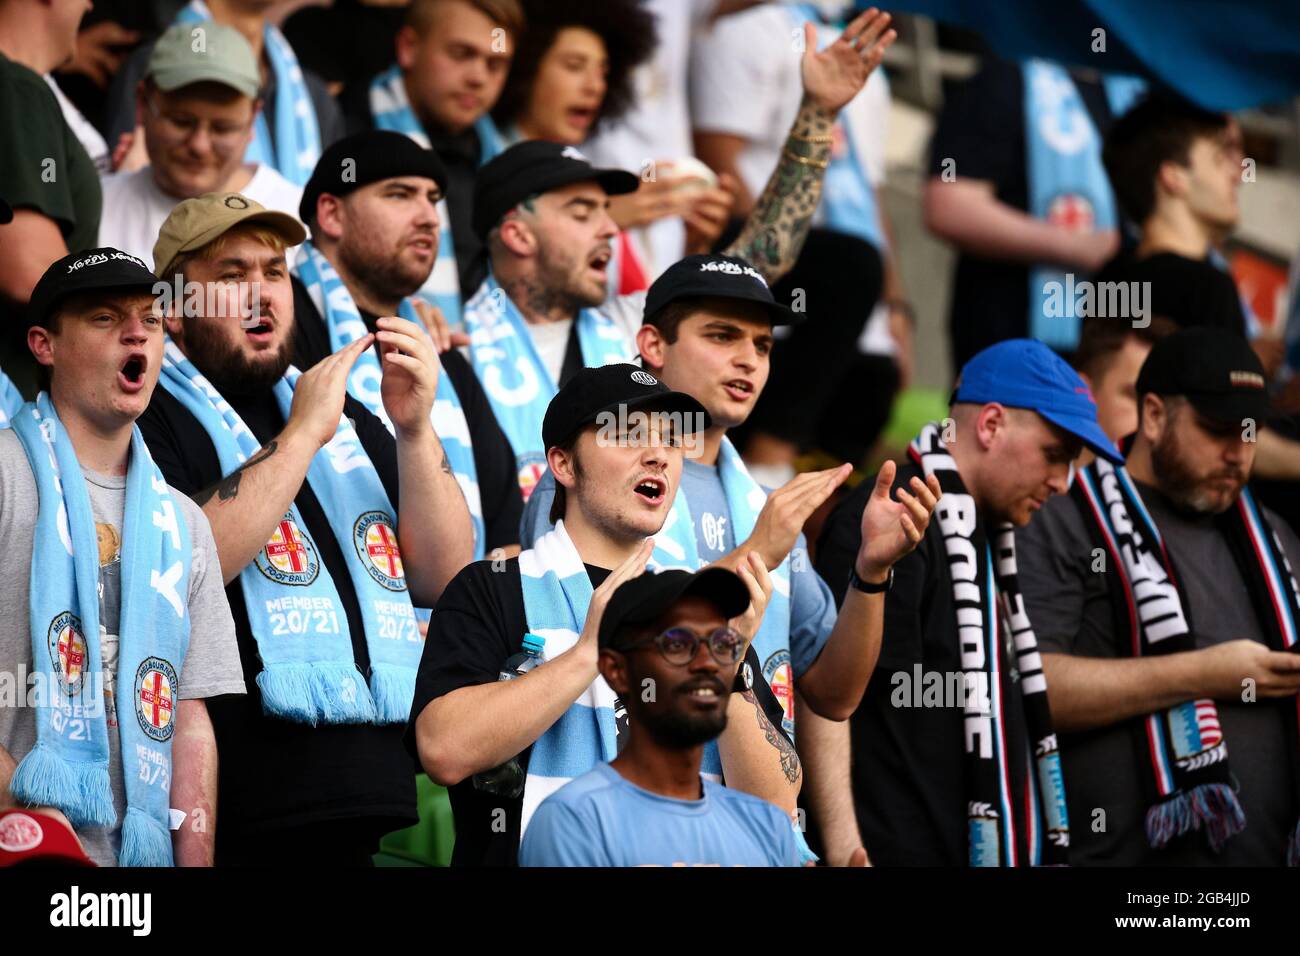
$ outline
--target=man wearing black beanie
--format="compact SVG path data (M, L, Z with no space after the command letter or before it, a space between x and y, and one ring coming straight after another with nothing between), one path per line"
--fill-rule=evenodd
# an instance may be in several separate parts
M447 461L461 485L475 523L475 558L517 555L522 499L515 479L514 454L471 367L456 348L439 309L420 296L440 252L440 222L436 209L447 183L446 172L436 153L397 133L373 129L344 138L325 151L304 188L299 215L312 231L294 266L294 313L297 321L296 364L305 369L356 338L376 330L379 316L398 315L421 322L433 334L445 372L433 414L434 426L447 452ZM349 391L383 418L378 377L360 360L349 378Z

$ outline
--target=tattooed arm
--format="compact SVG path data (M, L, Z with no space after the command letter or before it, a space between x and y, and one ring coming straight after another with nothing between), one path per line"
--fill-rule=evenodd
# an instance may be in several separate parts
M789 816L794 813L802 781L802 768L794 747L784 734L774 726L751 689L739 694L731 693L728 708L726 729L718 739L719 752L727 785L767 800L782 808Z
M851 22L834 44L816 53L815 31L810 24L805 27L805 52L801 66L805 94L777 166L737 239L723 252L746 259L772 284L787 272L798 258L821 194L822 185L831 152L831 135L837 114L860 90L897 34L892 30L885 31L891 16L871 8Z

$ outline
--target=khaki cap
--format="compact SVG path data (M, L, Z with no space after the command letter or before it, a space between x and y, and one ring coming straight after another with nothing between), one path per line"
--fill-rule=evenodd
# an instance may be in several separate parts
M155 273L162 278L178 255L203 247L236 225L253 222L265 225L281 236L287 247L299 245L306 239L306 230L298 220L286 213L268 210L254 200L235 192L205 194L182 201L174 208L161 227L153 252Z

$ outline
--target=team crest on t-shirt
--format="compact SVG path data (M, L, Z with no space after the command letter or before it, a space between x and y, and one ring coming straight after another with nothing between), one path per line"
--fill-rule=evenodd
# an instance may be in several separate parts
M368 511L359 517L354 526L354 543L362 564L373 579L386 589L394 591L406 590L405 574L397 538L388 515L380 511Z
M291 514L286 514L276 526L269 540L255 558L255 563L259 571L276 583L294 586L308 586L318 577L320 566L317 550L307 533L299 527Z
M782 722L787 735L794 733L793 695L793 684L790 652L786 649L780 649L768 657L763 666L763 675L781 705L783 713Z
M53 668L65 692L75 698L82 689L87 663L87 648L80 619L69 610L59 614L52 620L48 631L47 640Z
M137 671L134 690L136 714L142 731L153 740L163 742L171 738L174 728L174 716L178 686L176 672L170 663L158 657L149 657L143 661Z

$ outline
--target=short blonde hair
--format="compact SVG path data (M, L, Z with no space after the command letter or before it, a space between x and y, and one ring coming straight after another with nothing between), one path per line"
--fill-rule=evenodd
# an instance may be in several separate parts
M447 2L462 2L473 8L509 32L516 40L525 29L526 21L523 7L519 0L411 0L404 22L423 37L436 18L435 13L438 5Z

